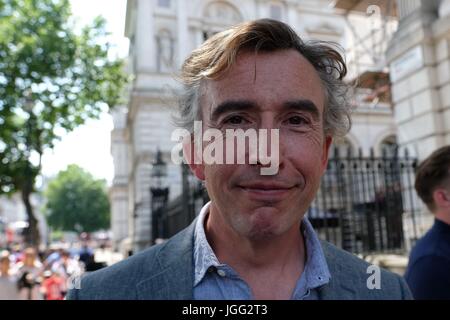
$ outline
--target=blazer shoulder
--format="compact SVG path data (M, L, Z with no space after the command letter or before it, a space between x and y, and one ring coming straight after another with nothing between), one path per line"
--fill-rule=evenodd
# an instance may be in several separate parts
M154 279L159 275L166 274L171 270L178 270L178 273L167 275L173 277L177 275L180 276L180 270L184 270L184 276L189 278L192 273L192 254L193 232L194 221L191 225L174 236L167 241L161 244L153 246L124 260L106 268L87 274L82 277L79 289L70 290L66 299L80 300L103 299L137 299L140 285L149 286L149 279ZM157 285L152 282L151 285ZM148 297L152 297L151 293Z
M332 279L346 289L356 294L356 299L411 299L412 296L405 281L401 276L378 266L369 263L353 254L338 248L323 240L322 245L330 271Z
M67 299L70 300L113 299L136 299L136 294L135 290L138 283L148 277L159 267L156 256L161 249L162 245L157 245L151 247L124 260L102 269L84 274L79 282L79 286L72 289L68 292Z

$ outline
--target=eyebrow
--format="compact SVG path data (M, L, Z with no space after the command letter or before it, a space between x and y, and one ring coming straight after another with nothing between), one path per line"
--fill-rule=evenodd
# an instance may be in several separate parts
M211 120L216 121L219 117L221 115L228 112L237 111L241 111L255 109L257 108L257 105L253 102L249 100L226 100L218 105L212 112L210 118Z
M283 103L284 108L300 111L304 111L310 113L315 121L318 121L320 118L320 113L318 108L311 100L307 99L301 99L297 100L294 100Z
M257 104L250 100L226 100L218 105L212 112L210 118L212 121L216 121L221 115L228 112L249 110L258 108ZM317 107L311 100L307 99L299 99L295 100L287 101L282 104L285 109L307 112L311 114L315 121L318 121L320 117L319 109Z

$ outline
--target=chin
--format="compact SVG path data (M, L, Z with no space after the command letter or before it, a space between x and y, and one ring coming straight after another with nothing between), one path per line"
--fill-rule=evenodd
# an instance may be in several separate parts
M273 213L267 212L257 212L252 215L247 223L247 228L246 237L256 240L260 240L269 239L282 233L283 231L280 224L279 216L275 216Z
M266 241L272 239L279 234L274 230L270 229L252 229L246 236L246 238L255 241Z

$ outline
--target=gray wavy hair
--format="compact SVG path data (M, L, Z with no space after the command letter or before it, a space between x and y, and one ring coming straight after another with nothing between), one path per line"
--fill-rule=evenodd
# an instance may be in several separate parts
M180 79L185 88L179 99L179 114L174 120L177 125L193 132L194 120L201 120L201 110L199 104L203 81L210 79L216 79L230 68L234 63L239 52L252 50L256 52L268 52L286 49L294 49L306 58L316 70L322 81L325 95L324 116L324 130L326 135L342 137L351 129L351 120L350 87L342 81L348 71L343 57L338 51L339 47L336 43L321 41L304 41L297 35L293 29L283 22L269 19L261 19L239 24L227 30L216 34L207 40L186 59L182 66Z

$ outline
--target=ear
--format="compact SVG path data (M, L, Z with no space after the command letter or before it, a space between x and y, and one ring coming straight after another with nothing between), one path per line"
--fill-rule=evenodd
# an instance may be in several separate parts
M432 195L433 199L434 202L437 208L446 208L446 209L450 208L450 191L447 190L443 188L438 188L434 190Z
M332 143L332 137L330 136L325 136L325 140L323 148L322 161L322 167L323 171L325 171L327 167L329 154L329 150Z
M204 167L201 155L202 149L195 146L194 139L193 137L189 136L184 138L182 143L183 149L183 154L185 161L189 166L192 173L199 179L203 181L205 180Z

